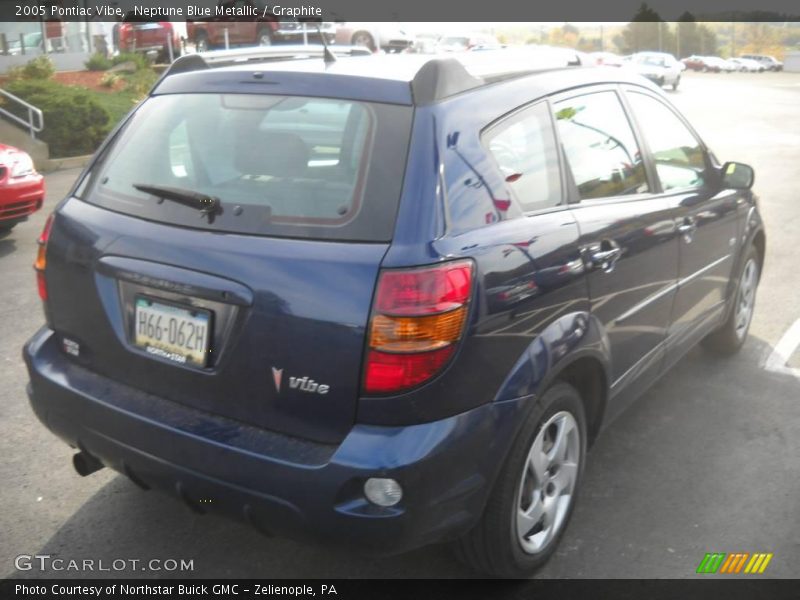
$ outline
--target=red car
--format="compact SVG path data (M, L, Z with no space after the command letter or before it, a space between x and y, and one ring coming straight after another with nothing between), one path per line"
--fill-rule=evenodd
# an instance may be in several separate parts
M0 144L0 231L7 231L42 207L45 194L44 177L36 171L31 157L23 151L11 146Z
M167 61L170 57L169 45L172 45L172 57L180 57L182 47L180 34L175 24L166 21L160 22L145 20L141 17L134 16L129 13L124 22L119 24L117 44L121 52L139 52L144 53L153 52L157 53L157 61Z

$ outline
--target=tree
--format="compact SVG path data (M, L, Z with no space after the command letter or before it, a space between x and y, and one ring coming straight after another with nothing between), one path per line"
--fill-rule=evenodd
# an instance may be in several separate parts
M642 3L635 16L622 32L623 44L622 52L629 53L651 50L671 52L675 47L675 40L674 35L667 24L663 22L658 13L649 7L646 3Z
M780 60L783 55L783 44L778 32L774 26L768 23L752 23L745 26L743 44L740 49L742 53L752 53L773 55Z
M579 36L579 29L573 25L566 23L561 27L550 30L549 43L554 46L563 46L573 48L577 47Z
M699 28L700 40L700 49L702 54L707 55L718 55L718 46L717 37L715 33L705 25L701 25Z
M676 30L675 51L677 57L680 58L693 55L716 55L718 43L716 34L706 26L697 24L693 15L688 12L684 12L678 19Z
M582 37L578 40L577 49L586 52L593 52L601 50L601 42L600 38L590 38Z

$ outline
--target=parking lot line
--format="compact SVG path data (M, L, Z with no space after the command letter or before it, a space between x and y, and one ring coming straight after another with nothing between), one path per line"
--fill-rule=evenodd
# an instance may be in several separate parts
M764 367L767 370L774 372L791 375L800 378L800 369L798 369L787 366L789 359L800 344L800 319L798 319L787 330L773 349L766 361Z

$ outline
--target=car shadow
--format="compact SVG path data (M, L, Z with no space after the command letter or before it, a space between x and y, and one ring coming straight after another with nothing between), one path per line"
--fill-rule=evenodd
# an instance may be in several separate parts
M793 510L786 481L800 481L795 464L781 469L774 457L786 440L800 438L800 379L765 371L761 366L771 347L760 339L751 338L737 357L717 359L699 348L692 351L650 390L610 425L591 450L579 505L556 554L539 575L543 577L691 577L708 544L735 548L751 539L769 539L771 548L789 548L800 535L800 528L790 517L775 519L776 512ZM109 565L113 559L168 559L193 561L193 571L155 572L129 568L101 573L103 577L308 578L468 578L475 576L441 544L394 557L365 556L340 549L266 537L239 523L216 516L191 513L180 501L156 492L143 492L120 474L101 488L76 511L36 553L67 559L102 559ZM11 577L90 577L98 574L71 571L47 572L16 571ZM719 499L729 495L743 502L741 515L731 508L720 512ZM759 490L785 489L784 493L765 501ZM759 486L743 485L754 473ZM777 561L772 574L781 575ZM69 468L66 449L63 468ZM786 556L787 570L794 563ZM700 469L704 477L693 476Z
M11 254L17 250L16 244L16 240L10 237L10 232L0 232L0 258Z

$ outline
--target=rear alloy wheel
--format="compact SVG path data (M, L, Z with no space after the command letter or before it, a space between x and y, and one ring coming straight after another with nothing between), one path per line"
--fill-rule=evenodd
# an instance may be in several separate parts
M457 543L456 552L459 558L475 570L495 577L518 578L530 576L547 561L554 552L570 518L581 479L586 449L586 429L583 404L578 392L570 384L559 382L552 386L539 400L520 431L491 493L484 512L478 524Z
M758 251L752 245L746 256L739 276L733 305L729 310L729 316L721 327L703 340L704 347L720 355L731 355L739 351L746 339L753 316L757 289L760 276Z
M522 550L530 554L537 554L546 548L551 539L560 531L571 504L577 481L580 453L580 441L575 418L568 412L563 411L554 415L543 424L532 445L521 475L517 505L516 534Z

